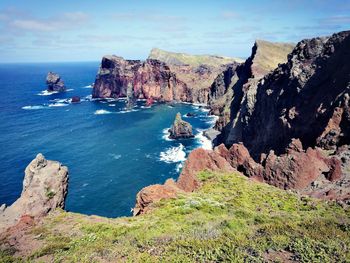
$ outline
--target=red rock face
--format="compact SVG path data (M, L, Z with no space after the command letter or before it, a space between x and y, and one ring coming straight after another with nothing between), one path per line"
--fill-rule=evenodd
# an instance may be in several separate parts
M128 88L132 89L134 97L141 99L150 99L162 101L168 101L177 100L188 101L188 93L187 86L176 78L175 74L171 72L168 66L161 62L156 60L147 60L144 62L137 60L124 60L123 58L115 56L107 56L102 59L101 66L94 85L93 94L93 98L101 98L112 97L116 98L121 97L126 97Z
M139 192L134 210L134 215L142 214L148 212L153 203L162 199L173 198L179 191L190 192L197 190L201 185L197 177L198 172L207 170L229 172L237 171L250 178L256 181L267 183L283 189L294 189L301 193L320 198L331 200L338 200L345 201L350 200L350 179L343 176L342 162L338 156L334 157L328 157L319 149L309 148L305 151L300 140L293 139L286 150L286 153L278 156L272 151L267 155L262 155L260 164L254 161L246 147L242 144L233 144L229 150L222 144L217 147L212 151L205 150L200 148L191 152L177 181L169 180L163 185L155 185L144 188ZM343 154L347 155L346 167L350 162L350 153L349 149L344 149ZM319 180L323 187L313 187L313 184Z

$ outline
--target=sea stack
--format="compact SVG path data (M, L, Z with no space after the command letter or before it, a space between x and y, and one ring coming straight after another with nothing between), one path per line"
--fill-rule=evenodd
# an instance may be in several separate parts
M169 130L170 133L169 138L172 139L180 139L193 138L194 136L192 132L192 128L191 124L187 122L182 120L181 115L180 113L177 113L175 120L172 126Z
M68 190L68 168L56 161L46 160L44 156L39 153L34 160L32 160L25 170L25 174L23 184L23 189L20 197L10 206L2 205L0 210L0 232L9 227L19 222L21 218L26 215L35 218L40 218L46 215L51 211L57 208L64 208L66 195Z
M56 91L58 92L62 92L66 91L66 87L63 81L60 76L56 73L50 71L47 75L46 79L47 89L50 92Z

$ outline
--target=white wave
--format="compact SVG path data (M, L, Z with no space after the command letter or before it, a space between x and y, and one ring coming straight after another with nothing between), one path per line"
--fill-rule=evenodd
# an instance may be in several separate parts
M69 104L65 103L54 103L52 104L47 105L50 107L62 107L69 106Z
M37 105L35 106L26 106L22 107L22 109L27 110L32 110L45 109L46 107L41 105Z
M182 170L183 164L181 163L179 163L177 164L175 169L177 173L180 173L181 168Z
M151 108L151 106L141 106L142 109L147 109Z
M186 160L186 154L184 150L185 148L183 144L182 146L181 142L178 147L173 147L169 148L165 151L160 153L160 160L165 162L168 163L173 163L182 162Z
M169 130L171 128L166 128L162 130L163 135L162 138L167 141L172 141L174 140L169 138L170 133Z
M43 96L48 96L53 94L57 94L59 92L57 91L52 91L44 90L42 91L36 95Z
M206 137L205 135L204 137L203 130L199 130L199 132L195 137L199 142L201 144L201 148L208 150L212 150L213 145L212 144L211 140Z
M70 99L54 99L52 100L49 101L60 103L68 103Z
M206 122L212 126L214 126L216 122L219 118L219 117L215 115L208 116L209 120Z
M88 183L85 183L81 186L85 187L89 185Z
M108 102L104 100L100 100L99 102L104 104L108 103Z
M108 106L112 107L116 106L116 104L109 104Z
M93 113L96 115L109 114L112 112L105 110L101 109L103 110L97 110Z
M93 87L92 83L91 85L87 85L82 88L93 88Z
M123 156L119 154L109 154L113 159L117 160L121 158Z
M122 110L118 112L115 113L118 114L123 114L132 112L136 112L140 110L131 109L129 110Z
M75 89L66 89L66 92L73 91Z

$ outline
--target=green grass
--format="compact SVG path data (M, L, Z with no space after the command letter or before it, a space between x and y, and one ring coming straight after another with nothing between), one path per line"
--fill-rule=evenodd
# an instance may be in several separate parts
M154 205L152 213L136 217L112 219L93 217L59 211L49 216L44 225L33 230L33 235L41 234L41 239L44 245L29 256L27 261L40 260L43 256L50 257L56 262L229 262L263 262L267 260L283 261L279 253L286 254L299 262L350 262L350 223L349 212L335 204L304 197L300 198L296 195L267 185L253 182L237 174L202 172L197 176L203 181L203 185L199 191L193 193L180 195L177 199L164 200Z
M239 62L240 64L244 60L237 58L233 58L220 56L204 55L192 55L184 53L179 53L166 51L159 49L155 48L152 49L148 58L152 59L156 59L164 62L169 64L182 65L184 64L196 67L203 65L215 66L227 64L235 62Z

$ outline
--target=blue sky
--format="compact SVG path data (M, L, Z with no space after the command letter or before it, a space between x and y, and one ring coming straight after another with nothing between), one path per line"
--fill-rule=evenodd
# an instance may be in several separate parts
M0 62L80 61L99 61L104 54L115 54L131 59L145 59L151 48L158 47L166 50L199 54L215 54L239 57L248 57L255 39L263 39L272 41L297 42L304 38L308 38L350 29L350 0L293 0L285 1L281 0L239 1L214 0L210 1L204 0L171 1L141 0L114 1L72 0L49 1L41 0L0 0Z

